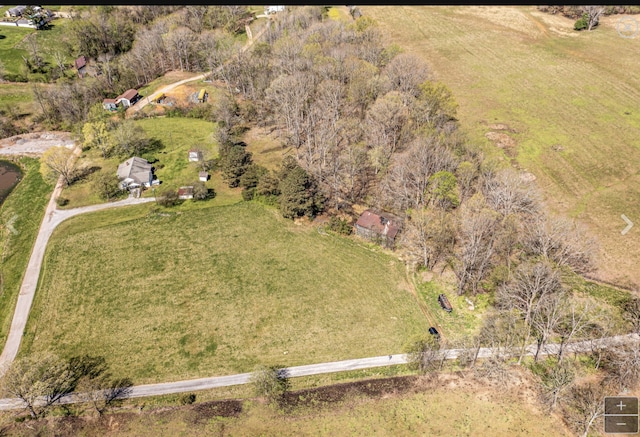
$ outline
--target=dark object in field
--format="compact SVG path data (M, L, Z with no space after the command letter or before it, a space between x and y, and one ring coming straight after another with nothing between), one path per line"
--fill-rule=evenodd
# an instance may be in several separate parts
M432 336L433 335L438 339L440 338L440 334L439 333L435 327L431 327L429 328L429 332Z
M452 307L447 298L445 294L440 294L438 297L438 302L443 309L448 312L452 312Z

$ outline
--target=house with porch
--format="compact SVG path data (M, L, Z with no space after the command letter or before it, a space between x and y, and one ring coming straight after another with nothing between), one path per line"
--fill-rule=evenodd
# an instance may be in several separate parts
M390 213L377 211L372 209L368 209L362 213L355 225L355 233L359 236L366 239L380 244L386 248L393 249L395 245L395 239L402 226L400 218Z

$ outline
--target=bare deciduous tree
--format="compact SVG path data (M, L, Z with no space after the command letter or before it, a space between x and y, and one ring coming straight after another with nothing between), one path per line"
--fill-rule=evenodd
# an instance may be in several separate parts
M3 388L10 395L22 400L31 417L35 418L42 414L45 410L65 395L73 391L74 386L73 375L64 361L52 354L33 354L27 357L19 359L13 362L3 377Z
M598 26L600 17L604 12L605 8L602 6L598 6L593 5L589 6L584 6L580 9L587 15L587 30L589 31L593 29L593 27Z
M568 219L551 217L542 213L535 216L532 222L527 226L525 235L523 239L525 249L531 254L541 256L556 263L560 266L568 266L578 273L587 273L595 268L595 255L597 251L595 239L587 234L584 230Z
M492 259L495 252L495 243L498 235L495 231L499 224L499 217L495 212L487 208L483 198L477 194L461 208L460 223L460 246L454 271L458 279L458 295L463 294L466 289L476 294L479 284L490 270L493 264Z
M413 369L425 373L435 370L441 366L442 355L440 342L433 336L429 336L429 337L417 340L411 343L406 349L408 365Z
M410 219L406 223L401 239L401 245L403 249L405 259L413 264L420 264L431 270L447 254L452 252L455 239L455 235L450 214L440 210L419 209L411 212Z
M389 79L392 89L399 91L400 93L416 97L420 94L420 85L424 83L429 77L429 69L425 61L420 57L416 55L408 53L401 53L393 58L386 67L384 71Z
M526 352L526 347L531 337L534 324L538 324L542 328L548 327L546 318L541 314L544 312L555 320L556 316L557 302L551 302L551 296L561 293L562 287L558 273L545 263L538 263L534 264L522 264L515 272L513 280L498 289L496 300L499 307L516 310L523 320L526 332L519 357L520 363ZM544 333L548 335L548 331L543 329ZM539 342L537 355L541 346Z
M563 396L566 391L575 380L575 373L570 365L562 364L552 366L547 372L542 375L542 383L544 391L543 391L542 395L544 402L548 405L550 410L554 410L558 402Z
M603 366L608 373L606 379L621 391L628 390L633 390L637 387L640 380L640 343L634 342L607 348L603 357Z
M572 428L583 435L583 437L587 437L589 430L596 420L600 419L604 413L604 404L603 400L605 396L609 395L611 390L603 383L590 381L584 384L572 386L568 391L567 401L563 402L564 415L567 421Z
M530 183L523 181L521 177L512 169L505 169L497 173L490 178L486 178L483 185L483 191L488 205L489 205L504 216L511 214L530 215L534 214L539 211L539 205L538 194L535 189Z
M71 150L62 146L52 147L44 152L41 159L41 171L45 179L53 183L61 176L67 186L72 183L74 167L71 159L73 154Z

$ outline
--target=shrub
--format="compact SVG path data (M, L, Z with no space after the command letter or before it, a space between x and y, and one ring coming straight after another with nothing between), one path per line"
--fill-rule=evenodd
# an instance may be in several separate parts
M197 182L193 183L193 200L205 200L214 197L215 193L213 189L209 190L201 180Z
M580 31L588 28L588 14L584 14L575 22L574 26L574 30Z
M187 393L189 394L184 394L180 397L180 401L181 405L189 405L193 404L196 400L196 394L192 393Z
M178 204L180 199L179 199L177 190L173 189L168 189L160 194L157 198L157 203L165 207L170 207L174 206Z
M58 198L56 201L57 205L61 207L62 207L66 206L69 202L69 198L59 197Z
M339 234L346 235L351 235L353 228L346 219L341 219L335 216L330 218L328 225L328 229Z

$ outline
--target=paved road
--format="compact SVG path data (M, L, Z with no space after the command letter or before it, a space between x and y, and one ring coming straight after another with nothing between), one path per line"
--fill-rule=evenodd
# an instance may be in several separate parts
M17 355L37 286L46 247L49 239L56 227L65 220L76 215L104 209L143 203L154 201L154 198L130 198L117 202L94 205L66 210L58 210L56 201L62 189L62 180L59 180L50 199L33 248L22 283L7 341L0 357L0 375L1 377ZM79 147L74 150L76 155L82 151Z
M190 392L228 386L247 384L250 379L251 373L243 373L229 376L202 378L182 381L134 386L126 397L132 398ZM346 371L383 367L407 363L407 356L403 354L389 355L291 367L286 369L288 377L298 377ZM582 353L590 351L594 346L601 346L614 347L625 342L640 341L640 336L636 334L628 334L590 341L577 342L565 346L567 353ZM0 400L0 410L8 410L25 408L21 400L9 398ZM488 358L495 353L497 349L487 348L469 350L473 352L477 352L478 358ZM442 351L446 359L457 359L465 349L448 349ZM559 344L549 344L540 352L540 356L558 354ZM78 395L70 395L63 398L59 403L66 404L80 402ZM537 347L533 344L526 348L528 355L534 355Z

